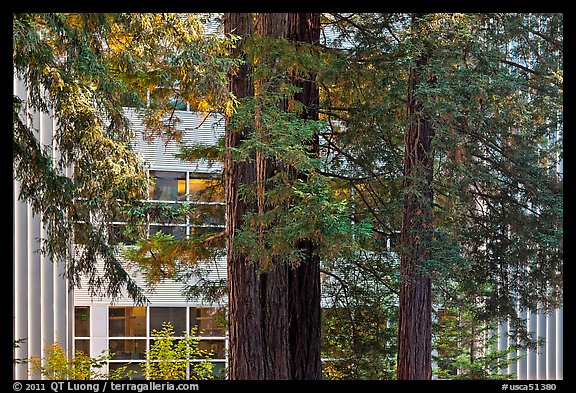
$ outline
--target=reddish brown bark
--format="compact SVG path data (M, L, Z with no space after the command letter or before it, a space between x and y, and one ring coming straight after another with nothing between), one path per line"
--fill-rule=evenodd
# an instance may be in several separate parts
M256 180L256 173L253 161L237 161L233 159L231 153L227 151L224 164L225 178L226 207L227 257L228 274L227 278L229 299L228 303L229 325L229 379L265 379L264 368L263 341L261 320L260 283L257 265L247 260L243 254L234 249L234 237L237 228L241 227L244 213L256 209L254 204L248 204L237 196L240 185L252 185ZM229 77L229 90L239 99L254 96L250 65L242 64L235 75ZM251 36L253 32L252 16L248 13L225 13L224 18L224 28L226 33L233 33L242 36ZM247 130L233 129L227 118L225 133L225 144L226 148L237 147L246 136ZM241 51L240 45L235 51Z
M321 364L320 353L321 331L321 315L320 260L316 250L316 246L310 240L302 239L296 246L301 250L304 257L300 265L292 269L289 282L290 292L290 339L292 379L321 379ZM301 42L314 45L319 43L320 37L320 13L288 13L286 22L287 38L297 43ZM318 120L319 92L318 86L314 83L315 75L309 74L305 81L294 78L293 83L303 89L295 95L295 99L301 102L305 108L301 115L304 120ZM311 155L317 156L319 152L318 135L309 142L309 151ZM306 175L298 174L301 179L306 180Z
M288 277L289 273L289 266L281 259L273 258L271 270L261 274L261 306L263 319L264 351L265 357L264 362L266 373L266 379L291 379L291 373L290 354L291 350L288 333L289 325ZM273 158L267 158L257 152L256 157L257 175L261 191L258 200L258 210L261 215L269 208L264 204L264 193L269 189L265 182L277 172L285 168ZM274 38L285 38L285 13L259 13L257 21L257 31L259 35ZM261 80L257 83L265 84L266 80Z
M427 64L427 58L424 53L417 61L410 73L408 85L408 99L407 116L413 119L407 127L405 134L404 173L404 188L405 192L401 236L401 281L400 288L397 379L423 380L431 379L431 336L432 332L431 317L431 279L423 269L423 265L429 254L427 243L431 226L433 165L432 138L434 131L428 118L424 113L422 101L415 97L415 92L420 82L421 69ZM415 16L412 22L417 23L420 16Z
M315 247L310 241L304 239L294 246L303 250L304 258L298 267L293 268L281 260L274 260L271 268L262 273L254 261L247 261L245 257L234 249L234 231L241 226L245 212L264 213L266 208L263 199L266 181L277 171L290 169L270 158L266 158L256 152L250 162L235 162L228 152L225 161L225 177L226 185L229 306L229 379L321 379L320 346L320 281L319 258L314 251ZM319 41L319 14L277 14L258 14L257 30L260 35L313 43ZM301 101L307 109L301 114L304 119L318 119L318 89L313 82L295 80L303 89L296 99ZM230 80L231 91L239 98L254 96L254 86L248 66L244 65ZM251 14L225 14L225 32L233 32L239 35L251 35L253 31ZM238 147L248 131L232 129L228 120L226 130L226 147ZM257 200L249 204L237 198L239 185L258 185ZM312 154L317 154L317 139L310 142Z

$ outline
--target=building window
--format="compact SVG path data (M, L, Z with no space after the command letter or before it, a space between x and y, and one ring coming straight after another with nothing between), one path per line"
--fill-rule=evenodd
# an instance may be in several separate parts
M224 216L225 218L225 205L216 204L196 204L190 211L189 217L191 225L208 226L216 226L221 227L225 225Z
M112 337L146 337L146 307L109 307L109 335Z
M183 240L193 236L214 234L222 231L225 226L225 214L224 191L220 181L206 175L183 171L162 171L152 170L148 173L150 178L149 197L150 204L148 208L147 218L143 217L143 221L149 220L147 231L148 236L161 232L165 234L172 235L175 240ZM110 245L135 245L134 228L126 222L127 217L117 206L114 211L113 219L108 228L108 241ZM87 244L88 228L86 223L78 220L75 224L75 244Z
M152 235L159 232L172 235L175 240L183 240L191 236L209 234L221 232L225 225L225 214L224 191L220 181L213 178L189 172L175 172L150 170L150 176L151 182L149 200L157 201L157 205L151 212L149 230L149 234ZM187 204L186 208L179 211L180 203ZM174 213L170 214L170 208L174 209Z
M149 199L160 201L187 201L200 203L205 202L224 202L224 190L220 182L212 178L201 177L197 174L193 173L188 173L188 186L186 186L187 172L182 172L162 171L150 170L150 180Z
M212 362L213 367L212 371L212 375L213 373L215 379L225 379L226 377L226 363L224 362Z
M146 351L153 342L152 332L162 330L162 322L170 322L173 326L175 338L180 338L196 326L200 348L212 352L213 363L222 369L225 365L226 353L226 331L223 311L216 308L196 307L144 307L108 306L108 341L107 346L110 352L116 354L109 362L111 370L126 364L127 361L145 361ZM222 231L225 226L225 214L224 191L220 181L206 174L201 174L185 171L173 171L151 170L149 174L150 180L147 216L142 219L148 222L147 230L148 236L160 232L174 236L174 240L183 240L195 236L209 236ZM128 228L125 215L117 208L109 228L109 242L113 245L120 243L127 245L133 244L126 232ZM90 342L76 340L79 348L90 349ZM75 335L86 334L89 338L89 331L84 333L78 327ZM139 374L133 375L131 379L143 378L138 367Z
M163 322L171 322L176 337L183 336L186 331L186 307L150 307L150 333L154 330L161 331Z
M74 327L75 331L75 337L90 337L90 307L75 307Z
M75 339L74 345L75 351L75 353L80 352L81 352L85 355L90 356L90 340L88 339Z
M191 328L197 326L198 329L196 335L204 337L221 337L225 336L224 319L223 311L221 309L210 307L190 307L190 320Z
M189 186L188 195L189 193L189 200L193 202L224 202L224 191L222 185L217 181L212 179L200 178L190 178L188 182Z
M214 367L213 372L216 378L225 378L226 354L226 343L225 311L221 308L211 307L167 306L147 306L143 307L123 306L108 306L108 331L106 347L113 356L109 363L109 370L114 370L126 365L137 373L129 375L128 379L144 379L140 364L146 360L146 352L154 342L153 330L161 331L163 322L170 322L174 329L174 335L176 342L182 338L195 327L197 326L198 348L211 353L210 360ZM75 349L91 356L90 325L90 306L76 306L75 311ZM201 361L206 359L190 359L191 364ZM191 376L192 372L190 367L186 374ZM98 348L91 348L98 353Z
M134 359L139 360L145 360L146 344L146 339L109 339L109 348L110 352L114 354L113 360L130 360Z
M150 171L151 184L150 187L150 200L173 201L181 201L186 200L186 172L155 171Z
M198 348L207 352L211 353L211 359L225 359L226 355L225 344L224 340L200 340L198 344Z
M175 240L182 240L186 238L186 226L166 225L150 225L150 236L160 232L167 235L172 235Z

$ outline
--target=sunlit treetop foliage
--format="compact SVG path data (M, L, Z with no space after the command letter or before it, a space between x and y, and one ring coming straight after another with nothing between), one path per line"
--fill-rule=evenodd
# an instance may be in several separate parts
M234 40L202 35L201 15L151 14L13 14L13 68L26 87L28 94L25 101L15 95L13 106L14 140L14 177L22 185L19 198L30 203L35 213L41 213L48 235L42 244L42 250L57 261L64 261L71 286L78 285L82 276L86 276L92 293L103 292L115 298L124 287L136 301L144 301L144 295L121 266L113 249L107 243L112 215L121 206L145 199L147 183L143 165L131 149L129 142L134 135L122 110L123 106L142 108L149 130L157 135L179 138L175 131L174 102L181 99L189 103L193 109L225 111L230 110L233 100L226 90L225 75L234 63L219 57ZM56 128L52 142L59 153L53 159L52 146L39 144L37 126L28 120L31 112L49 112L56 114ZM88 241L81 252L73 253L68 243L79 221ZM96 270L97 261L102 262L103 271Z
M390 234L399 229L399 213L404 194L419 190L401 190L404 129L410 120L405 114L408 73L418 57L425 53L427 62L418 69L421 81L414 94L423 104L423 113L433 125L434 174L433 178L434 204L431 242L432 255L425 268L433 275L440 301L477 303L477 312L487 318L515 316L515 308L555 307L561 304L563 281L562 210L562 176L561 171L563 128L563 22L561 14L433 14L422 15L418 26L411 26L410 16L398 14L362 14L332 15L332 25L356 43L346 50L333 50L335 59L347 72L338 72L336 68L321 74L325 106L321 109L331 122L332 130L324 140L333 153L330 170L337 176L348 179L365 211L381 232Z
M179 140L176 108L186 102L194 110L235 114L235 124L254 131L234 153L238 160L248 160L255 151L308 174L308 183L280 173L270 180L265 202L274 207L265 215L248 217L243 240L254 257L269 259L273 253L297 262L298 256L285 247L302 235L323 242L335 238L335 244L371 229L374 236L391 237L399 230L403 195L416 190L402 190L404 131L411 119L406 116L408 76L425 47L429 59L420 70L422 82L415 92L434 128L434 226L431 240L432 255L426 266L445 302L476 302L487 316L509 316L518 302L525 308L540 304L552 307L561 303L563 262L562 223L562 178L556 168L562 159L563 23L562 14L427 14L415 29L408 14L324 14L324 22L340 33L345 47L293 45L286 41L257 37L245 49L245 59L254 66L256 97L238 102L227 91L226 78L238 66L239 60L222 55L238 42L235 36L201 35L201 15L145 14L14 14L14 65L30 90L28 105L42 111L51 105L59 115L56 139L62 155L53 162L34 138L19 99L14 99L14 175L22 184L22 196L42 212L52 235L45 244L47 252L70 261L69 274L77 283L80 274L89 273L95 288L100 280L93 267L96 255L106 255L109 282L131 282L105 243L111 206L130 203L146 195L142 168L129 149L131 131L120 110L124 105L142 108L149 135ZM320 122L300 120L301 106L293 97L298 91L291 78L313 76L320 89ZM95 219L87 252L80 257L69 255L63 239L87 209ZM313 158L306 150L307 137L319 135L323 154ZM346 200L335 198L334 184L354 190ZM190 154L210 153L212 158L222 157L223 149L189 149ZM283 225L269 226L268 238L259 237L250 225L260 229L278 219ZM365 242L367 248L386 257L378 242ZM62 171L73 163L77 177L64 177ZM358 222L370 222L362 227L347 225L351 213ZM332 257L343 249L326 247L322 252ZM242 189L244 198L255 197L257 190ZM111 285L107 290L117 294L120 287Z

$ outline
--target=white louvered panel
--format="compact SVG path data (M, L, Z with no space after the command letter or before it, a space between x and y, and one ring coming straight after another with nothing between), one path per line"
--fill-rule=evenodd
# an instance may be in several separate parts
M218 143L218 139L222 137L224 133L224 122L222 116L218 115L205 114L201 114L190 112L182 112L180 125L183 131L183 141L185 145L191 145L198 144L210 146L214 146ZM218 172L222 170L222 165L218 163L211 166L205 160L200 160L188 163L193 171L202 172Z
M227 279L227 274L226 257L224 256L215 258L212 260L201 263L202 266L207 275L207 279L211 281L218 281Z
M144 139L144 127L141 115L140 116L135 108L124 108L124 112L131 124L131 128L134 132L134 136L131 142L131 145L141 158L149 165L155 161L153 161L158 155L158 144L154 142L150 143Z
M143 140L142 136L143 130L143 125L141 120L136 112L135 108L127 108L123 108L125 116L130 120L130 127L135 136L132 139L129 144L131 149L142 157L142 152L144 148Z
M147 285L144 276L135 269L127 269L128 272L138 286L144 289L145 296L149 299L152 304L163 303L190 303L183 294L184 284L170 279L166 279L152 288ZM81 280L81 287L74 290L74 300L76 305L84 305L92 303L112 303L112 298L107 296L97 297L92 297L88 289L88 279L83 277ZM209 280L220 280L226 278L226 257L221 257L215 261L206 262L205 265ZM125 292L117 299L115 299L114 304L133 304L133 300ZM97 267L98 271L103 272L103 265L100 263Z
M168 143L164 143L161 141L159 141L159 146L160 152L158 152L159 156L157 162L163 166L182 166L186 163L175 157L180 151L178 143L174 141L169 141Z
M182 285L171 280L166 280L152 290L145 290L145 294L152 304L159 302L164 303L186 303L186 298L181 294ZM93 303L105 303L112 304L112 298L107 296L99 297L91 297L87 287L87 280L82 278L82 289L75 289L75 304L82 305ZM114 300L114 304L134 304L133 300L124 292L121 296ZM132 275L138 285L143 288L146 288L146 284L143 278L139 276Z
M144 130L142 119L133 108L125 108L126 115L130 120L136 135L133 141L133 145L145 162L152 167L159 168L169 168L176 167L182 170L186 170L202 172L217 172L221 170L221 165L214 165L210 166L203 160L188 162L175 157L180 152L179 143L175 141L171 141L167 143L160 138L155 138L151 141L148 141L143 138ZM214 115L205 116L194 112L180 111L176 111L175 114L180 120L177 127L183 134L182 142L186 145L196 144L215 145L224 132L222 116Z
M169 279L165 279L159 284L154 287L153 290L146 292L146 295L150 300L152 304L159 303L186 303L186 297L182 295L183 285L174 281ZM139 285L145 285L144 279L140 277L137 281Z

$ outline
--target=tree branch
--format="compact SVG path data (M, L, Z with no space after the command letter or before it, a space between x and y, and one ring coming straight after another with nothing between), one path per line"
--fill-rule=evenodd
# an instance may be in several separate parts
M518 63L505 59L497 59L501 62L508 65L519 68L529 73L540 76L542 75L541 73L530 68L522 65Z

